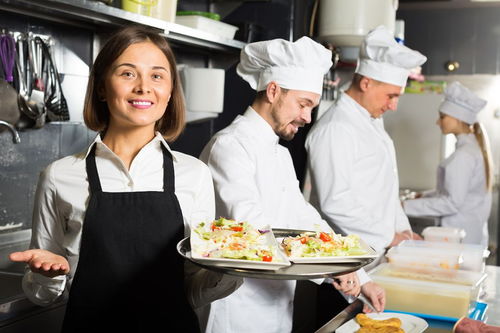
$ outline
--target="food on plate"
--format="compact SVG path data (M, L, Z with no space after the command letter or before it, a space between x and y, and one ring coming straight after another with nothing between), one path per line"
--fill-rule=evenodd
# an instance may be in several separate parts
M257 229L247 222L224 218L220 218L209 223L201 222L193 230L193 236L198 236L199 242L192 246L194 252L204 258L217 258L238 259L269 262L274 262L281 261L277 255L278 247L272 235L273 242L270 242L268 233L272 234L270 229L262 230Z
M360 325L360 329L356 333L367 333L371 332L380 333L404 333L404 331L401 327L401 319L394 317L382 320L375 319L368 317L365 313L361 313L356 315L355 320Z
M289 257L314 257L337 256L350 256L367 254L367 251L361 247L359 237L355 235L342 236L333 232L325 232L320 231L316 232L306 232L294 237L285 237L282 242L282 245Z

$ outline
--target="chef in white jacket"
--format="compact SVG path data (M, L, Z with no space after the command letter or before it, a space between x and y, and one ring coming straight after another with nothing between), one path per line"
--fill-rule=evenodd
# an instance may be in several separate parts
M310 201L334 229L349 234L357 234L371 245L377 252L382 253L386 247L395 245L405 239L421 237L412 233L408 219L402 209L399 199L398 173L393 142L384 129L382 115L388 110L396 110L399 96L405 86L410 69L420 66L427 58L418 52L396 42L392 33L383 26L379 26L368 33L361 46L359 62L349 88L341 94L338 100L313 126L307 136L306 145L312 187Z
M441 225L448 227L461 228L466 231L464 242L469 243L480 244L486 247L488 243L488 226L487 222L490 214L492 199L491 187L492 183L492 175L491 156L487 137L481 126L477 121L477 114L486 106L486 101L477 96L467 88L458 82L454 82L445 89L445 100L440 104L438 124L443 134L454 134L457 140L455 152L439 164L437 175L437 188L433 191L426 191L421 198L410 200L404 202L404 210L410 216L419 216L440 217Z
M300 190L289 151L279 143L279 139L291 140L300 128L310 122L312 109L319 103L324 75L332 65L331 52L308 37L303 37L293 43L282 39L277 39L249 44L242 50L240 62L236 72L258 92L252 105L227 127L216 134L203 150L200 159L208 164L213 176L216 195L216 211L217 215L248 221L257 226L269 225L275 228L314 229L316 224L322 230L332 230L319 214L304 198ZM242 285L230 295L211 303L206 332L220 333L229 332L263 332L285 333L291 331L294 293L296 281L272 280L245 278ZM335 287L349 294L358 294L361 289L381 310L386 302L383 289L371 281L363 270L341 277L342 282Z

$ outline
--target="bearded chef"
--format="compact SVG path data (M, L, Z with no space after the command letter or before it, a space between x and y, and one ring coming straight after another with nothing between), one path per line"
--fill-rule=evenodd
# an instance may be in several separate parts
M303 37L294 42L278 39L247 44L241 53L241 59L236 72L257 91L253 103L227 127L215 134L205 147L200 157L209 167L213 177L216 196L216 215L248 221L257 226L269 225L274 228L281 228L315 230L316 226L325 231L332 231L328 225L302 195L289 151L278 143L280 139L291 140L302 126L310 122L312 109L319 103L324 75L332 65L330 51L320 44L307 37ZM203 317L200 310L201 326L208 332L221 333L228 332L267 332L280 333L291 332L294 295L296 281L244 278L240 287L229 295L211 303L208 316ZM370 298L379 311L383 309L385 300L383 289L369 279L364 270L358 273L353 273L338 277L339 283L334 282L334 286L348 295L357 296L360 291ZM210 289L223 288L224 276L220 282ZM195 307L199 311L204 304L199 298ZM198 278L198 286L206 282L206 278Z

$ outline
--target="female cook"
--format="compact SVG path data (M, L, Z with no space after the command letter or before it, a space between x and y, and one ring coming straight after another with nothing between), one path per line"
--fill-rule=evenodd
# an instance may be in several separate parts
M466 235L463 243L481 244L486 247L488 243L488 226L487 222L490 214L492 199L492 174L491 155L486 134L477 120L477 114L485 106L486 101L481 99L457 81L448 86L445 92L445 98L440 107L440 114L437 123L440 127L443 134L454 134L457 140L455 152L439 164L438 170L437 189L424 195L420 198L404 201L404 211L410 216L421 216L440 217L442 226L465 229Z

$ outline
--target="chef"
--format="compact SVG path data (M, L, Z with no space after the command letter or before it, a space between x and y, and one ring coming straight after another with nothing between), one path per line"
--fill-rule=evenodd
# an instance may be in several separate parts
M426 191L421 198L410 200L404 202L404 210L410 216L420 216L439 217L442 225L448 227L461 228L467 232L463 242L468 243L480 244L486 247L488 243L488 226L487 222L490 214L492 199L492 175L491 154L486 134L477 119L477 114L486 106L486 101L477 96L467 88L458 82L454 82L445 89L445 98L439 109L439 118L437 122L443 134L453 134L457 139L455 152L439 164L437 175L437 189L432 191Z
M277 39L249 44L241 51L241 59L236 72L258 92L254 102L226 128L217 133L204 148L200 158L207 163L212 173L216 195L216 214L250 222L257 226L269 225L274 228L308 229L315 230L315 226L327 231L331 229L318 213L304 198L300 190L289 151L278 143L280 139L291 140L300 128L311 121L311 110L319 103L324 75L332 65L331 52L308 37L303 37L294 42ZM242 285L230 295L211 303L205 332L223 333L228 332L269 332L282 333L291 332L295 281L254 279L245 277ZM361 290L369 297L379 310L383 309L385 298L383 289L371 281L363 270L340 277L340 283L334 282L334 286L348 295L357 295Z
M399 96L401 95L411 69L424 63L427 59L422 54L396 42L392 33L383 26L379 26L368 33L361 46L359 62L349 88L341 94L338 101L315 123L308 134L306 141L312 183L311 202L334 229L349 234L358 234L380 253L388 246L393 246L405 239L420 238L412 232L407 216L403 212L399 199L399 187L394 145L384 128L382 116L387 110L396 110Z

